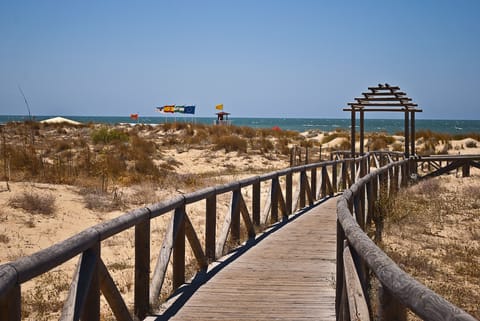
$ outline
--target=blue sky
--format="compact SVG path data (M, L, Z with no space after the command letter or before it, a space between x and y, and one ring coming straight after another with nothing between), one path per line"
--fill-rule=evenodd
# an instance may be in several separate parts
M341 110L370 86L385 82L399 86L425 111L417 117L428 119L480 119L480 101L477 97L480 83L480 0L347 1L268 0L208 1L130 1L0 0L0 114L27 114L26 108L18 86L26 93L33 115L77 115L122 116L137 112L142 116L155 115L154 107L168 104L196 104L198 116L213 116L216 104L222 103L234 117L284 117L349 118L349 114ZM389 117L393 115L377 114L376 117Z

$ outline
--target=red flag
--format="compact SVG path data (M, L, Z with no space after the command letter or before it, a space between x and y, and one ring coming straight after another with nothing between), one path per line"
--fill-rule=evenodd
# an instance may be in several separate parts
M138 114L130 114L130 118L133 120L138 120Z

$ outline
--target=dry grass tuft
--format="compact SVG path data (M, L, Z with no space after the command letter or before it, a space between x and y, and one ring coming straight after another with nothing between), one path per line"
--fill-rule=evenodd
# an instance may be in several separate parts
M52 271L41 275L36 279L36 283L33 289L27 291L26 295L22 295L22 316L31 320L46 321L58 318L63 305L63 301L62 296L58 295L61 293L64 294L69 290L70 282L67 274L61 271Z
M224 136L216 137L213 142L214 142L214 150L218 150L223 149L227 152L231 152L236 151L246 153L247 149L247 140L244 139L238 136L232 135L227 135L229 136Z
M8 235L1 233L0 236L0 243L8 244L10 241L10 237L9 239Z
M49 193L45 193L41 194L32 190L29 190L14 196L9 199L8 205L14 208L20 208L25 210L29 212L47 215L52 215L55 211L55 197Z

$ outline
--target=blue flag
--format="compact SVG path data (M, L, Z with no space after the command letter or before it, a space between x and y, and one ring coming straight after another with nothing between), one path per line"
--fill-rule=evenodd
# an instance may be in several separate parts
M195 114L195 107L194 105L192 106L184 106L183 113L188 114Z

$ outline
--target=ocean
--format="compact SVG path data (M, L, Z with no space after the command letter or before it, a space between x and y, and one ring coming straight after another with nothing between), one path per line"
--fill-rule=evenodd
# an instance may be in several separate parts
M247 126L257 128L270 128L277 126L284 130L292 130L302 132L311 130L330 131L341 129L349 130L350 126L350 119L306 118L240 118L231 117L232 125L241 126ZM430 130L434 132L440 132L453 134L480 133L480 120L436 120L416 119L416 130ZM385 132L389 134L395 134L404 130L404 118L400 119L365 119L365 132ZM149 124L159 124L167 122L191 122L207 124L212 124L215 118L211 117L199 117L147 116L145 117L140 117L138 123ZM62 117L85 123L104 123L108 124L129 123L137 123L128 117L114 116L62 116ZM28 119L28 116L18 116L0 115L0 124L12 121L23 121ZM35 116L35 120L39 121L53 117L55 116Z

